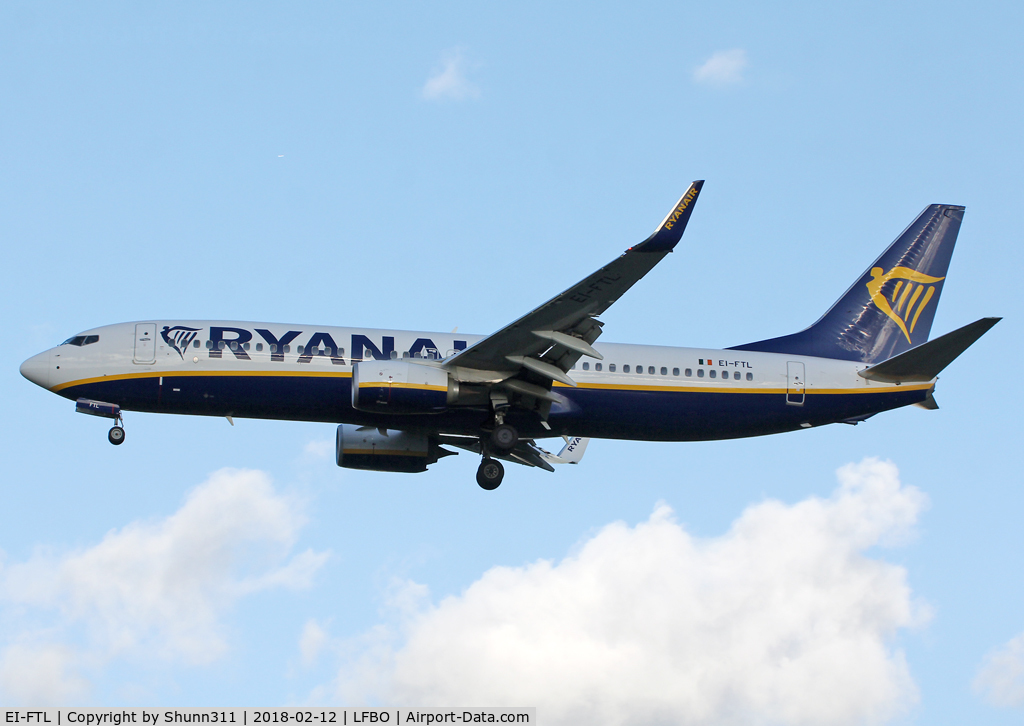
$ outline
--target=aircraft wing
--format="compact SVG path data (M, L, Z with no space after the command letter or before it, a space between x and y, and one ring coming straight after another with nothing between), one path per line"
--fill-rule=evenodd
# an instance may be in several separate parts
M569 439L559 454L555 455L544 449L531 439L521 439L511 451L504 453L490 452L491 456L511 462L544 469L550 472L554 471L552 464L578 464L582 457L589 439L587 438L574 437ZM476 437L443 434L438 437L439 443L457 447L478 454L483 454L480 438Z
M576 385L567 374L582 354L601 360L601 355L590 346L600 336L602 323L596 319L669 253L680 240L704 181L694 181L653 234L640 244L631 248L610 263L522 317L445 361L444 367L450 370L461 369L504 373L491 379L508 378L525 369L531 373L525 382L509 381L506 386L518 393L551 400L550 381L556 380L571 386ZM547 382L547 387L539 386L535 382Z

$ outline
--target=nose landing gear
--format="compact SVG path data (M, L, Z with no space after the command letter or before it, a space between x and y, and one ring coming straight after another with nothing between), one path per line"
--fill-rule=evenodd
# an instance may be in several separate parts
M125 439L125 433L124 429L120 424L120 419L118 424L111 428L108 433L108 439L111 444L115 445L119 445L123 443Z
M108 441L115 446L124 443L125 435L121 407L117 404L82 398L76 400L76 412L115 420L115 425L108 431Z

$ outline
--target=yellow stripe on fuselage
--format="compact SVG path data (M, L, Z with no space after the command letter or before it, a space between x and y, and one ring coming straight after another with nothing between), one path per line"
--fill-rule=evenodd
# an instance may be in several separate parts
M657 392L712 393L736 393L749 394L753 393L774 394L799 393L799 391L785 388L732 387L702 386L672 386L643 384L631 385L592 383L578 383L576 388L585 389L632 391ZM802 391L808 394L862 394L914 390L930 390L934 384L927 383L851 388L836 388L828 389L809 386ZM573 388L565 384L555 382L552 387L565 388Z
M123 380L154 378L201 377L291 377L314 378L351 378L351 371L275 371L271 370L249 371L189 371L152 371L124 374L119 374L76 380L54 386L49 389L54 392L58 392L67 388L95 383Z
M52 386L49 390L57 392L76 386L123 380L154 378L204 377L234 377L351 378L351 371L306 371L284 370L230 371L151 371L103 376L76 380ZM787 394L787 388L767 388L708 385L702 386L675 386L648 384L620 384L579 382L577 388L581 389L635 392L714 393L743 394ZM803 390L808 395L821 395L869 394L902 391L929 390L934 387L931 382L884 386L876 384L854 388L816 388L810 385ZM361 387L382 387L390 385L399 388L438 391L446 391L447 387L431 386L424 384L376 382L361 384ZM571 387L555 381L553 387L562 389Z

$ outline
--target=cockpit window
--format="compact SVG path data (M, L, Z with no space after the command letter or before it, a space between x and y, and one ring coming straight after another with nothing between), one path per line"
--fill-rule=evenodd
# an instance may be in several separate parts
M98 342L100 336L96 335L90 335L86 336L80 335L68 339L60 345L71 345L80 347L92 344Z

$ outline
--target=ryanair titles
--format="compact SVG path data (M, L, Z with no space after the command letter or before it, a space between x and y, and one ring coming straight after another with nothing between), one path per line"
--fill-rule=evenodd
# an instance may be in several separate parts
M337 343L331 333L319 331L310 334L300 330L292 330L279 334L260 328L250 329L227 326L211 326L205 343L196 338L201 328L189 328L186 335L181 335L183 326L164 325L161 334L163 341L183 358L187 353L204 351L208 358L222 358L226 355L231 355L240 360L251 360L250 353L267 351L272 362L284 362L286 354L298 354L298 363L310 363L314 357L329 357L334 365L347 365L345 347ZM381 336L375 339L361 333L352 333L349 342L350 360L386 360L404 356L438 359L444 355L430 338L417 338L406 351L396 352L394 336ZM467 340L453 340L451 350L459 351L467 348ZM190 343L196 351L188 349Z
M695 187L691 187L687 193L683 197L677 206L667 218L664 224L665 229L671 230L676 223L684 213L692 201L696 198L698 191Z

